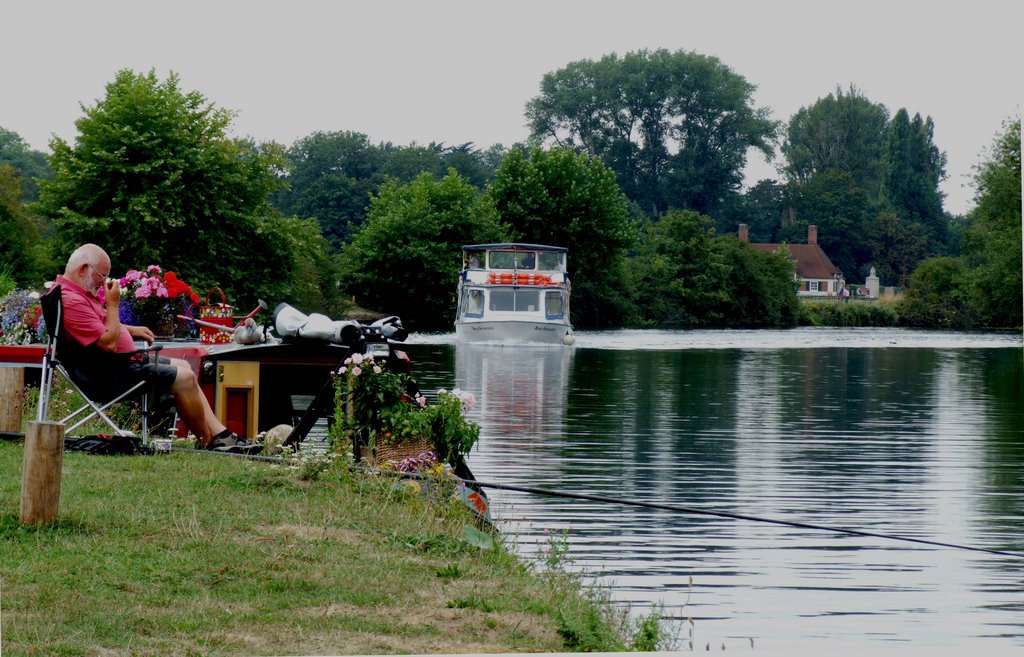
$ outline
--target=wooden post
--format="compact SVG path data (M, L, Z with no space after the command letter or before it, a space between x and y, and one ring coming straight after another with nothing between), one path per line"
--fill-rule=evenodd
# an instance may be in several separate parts
M25 439L21 499L20 519L22 524L47 524L56 519L58 510L64 441L64 425L60 423L29 421Z
M24 385L24 367L0 367L0 432L16 433L21 431Z

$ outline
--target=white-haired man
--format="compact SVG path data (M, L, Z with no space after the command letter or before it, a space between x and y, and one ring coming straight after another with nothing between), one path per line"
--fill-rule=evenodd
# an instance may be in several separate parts
M197 448L216 450L254 452L261 447L233 434L216 416L200 387L195 373L185 360L160 357L155 367L149 363L149 357L129 358L128 353L138 350L134 340L154 341L154 333L147 327L121 324L119 316L120 280L110 278L111 262L107 253L96 244L86 244L77 248L68 259L64 274L57 277L55 284L60 285L63 308L63 325L66 337L80 347L87 367L92 354L94 363L104 363L88 373L90 377L99 377L102 386L113 389L124 389L141 380L151 380L159 394L169 393L174 396L178 414L197 439ZM102 286L106 303L97 296ZM109 358L109 354L125 354L124 358Z

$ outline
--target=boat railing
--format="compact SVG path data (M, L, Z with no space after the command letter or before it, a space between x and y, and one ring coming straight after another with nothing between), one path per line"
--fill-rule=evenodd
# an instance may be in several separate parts
M482 285L548 286L563 286L567 284L567 276L565 272L558 271L518 270L499 270L465 269L462 278L463 283Z

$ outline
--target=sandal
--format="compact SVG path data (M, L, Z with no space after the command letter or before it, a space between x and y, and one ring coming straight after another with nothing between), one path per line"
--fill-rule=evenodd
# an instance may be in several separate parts
M263 446L261 444L241 438L232 432L225 435L216 437L208 443L199 448L204 449L231 453L250 454L257 454L261 451Z

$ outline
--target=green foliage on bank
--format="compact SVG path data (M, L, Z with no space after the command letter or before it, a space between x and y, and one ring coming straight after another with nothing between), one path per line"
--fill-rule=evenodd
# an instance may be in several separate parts
M657 223L647 227L638 255L630 260L631 286L636 299L636 308L633 323L644 326L687 327L745 327L793 326L797 320L797 298L793 281L794 265L783 253L765 253L754 249L732 236L716 237L711 218L692 211L671 211Z
M804 300L799 303L798 323L800 326L859 327L895 327L903 325L895 304L876 301L855 300L845 303L838 301L816 301Z
M1021 156L1020 117L1007 123L995 140L987 160L978 167L976 178L977 190L977 207L968 219L964 232L963 254L959 257L938 257L924 260L912 274L900 311L906 325L943 328L1021 328L1024 323L1024 305L1022 273Z

